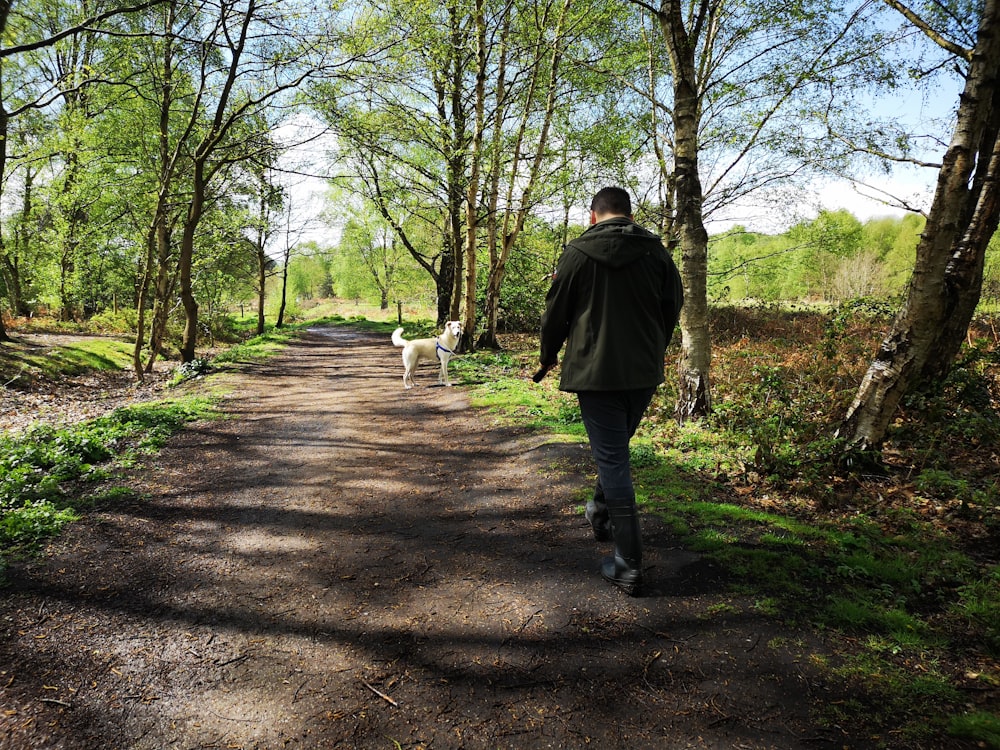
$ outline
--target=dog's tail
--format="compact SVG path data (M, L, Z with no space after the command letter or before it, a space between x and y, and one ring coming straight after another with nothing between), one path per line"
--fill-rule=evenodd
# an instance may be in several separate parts
M403 327L398 327L392 334L392 342L395 346L400 347L404 347L407 343L406 339L402 337Z

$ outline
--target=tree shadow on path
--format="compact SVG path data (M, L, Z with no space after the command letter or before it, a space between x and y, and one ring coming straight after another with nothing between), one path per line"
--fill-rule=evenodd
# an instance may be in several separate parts
M816 724L815 707L835 698L812 660L825 647L811 632L790 632L728 592L719 571L695 554L676 548L665 526L644 516L649 595L632 600L601 581L596 569L607 548L594 542L577 505L591 465L585 446L555 442L525 430L496 427L487 415L469 407L461 387L431 388L436 376L421 370L414 390L402 390L400 357L386 336L317 328L290 345L281 356L227 373L226 419L193 424L132 479L143 500L94 514L70 529L45 558L13 566L2 606L0 748L342 748L761 748L874 747L859 730Z

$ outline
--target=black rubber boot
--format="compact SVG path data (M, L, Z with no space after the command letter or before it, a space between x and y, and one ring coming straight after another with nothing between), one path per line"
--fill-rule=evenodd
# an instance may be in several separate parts
M599 542L612 541L612 534L609 515L602 488L598 485L591 500L586 505L585 515L591 526L595 540Z
M642 557L642 542L637 509L631 500L627 506L608 505L611 527L615 547L614 554L602 561L601 572L604 578L618 587L630 596L641 596L643 577L641 565Z

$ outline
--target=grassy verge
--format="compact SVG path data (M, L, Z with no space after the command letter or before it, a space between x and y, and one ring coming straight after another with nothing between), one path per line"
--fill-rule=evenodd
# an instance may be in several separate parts
M990 458L1000 447L996 357L972 348L949 380L934 393L919 395L920 407L898 421L886 449L887 463L878 475L853 474L837 464L838 448L830 429L858 382L866 359L859 351L873 338L871 322L862 316L835 318L840 328L831 332L828 318L763 311L757 319L733 312L742 336L720 325L715 414L707 421L680 426L671 418L675 394L670 383L663 386L632 446L638 499L645 513L660 516L684 547L700 552L726 572L726 607L743 607L794 627L817 628L836 647L836 658L820 665L856 699L825 706L821 721L862 724L887 746L930 747L947 738L968 740L983 748L1000 748L1000 551L1000 500ZM478 352L452 361L476 404L492 410L500 419L582 439L584 433L573 397L559 392L555 376L535 385L529 381L537 350L532 339L513 339L505 352Z
M0 385L11 386L34 381L39 378L54 380L92 370L126 370L132 367L132 344L123 340L96 336L78 339L74 344L45 349L17 343L0 345Z
M141 457L157 452L167 439L189 421L210 415L213 407L208 399L190 397L117 409L104 417L65 427L37 424L24 433L13 435L0 434L0 559L9 554L30 552L91 506L132 495L129 489L114 483L119 471L135 465Z

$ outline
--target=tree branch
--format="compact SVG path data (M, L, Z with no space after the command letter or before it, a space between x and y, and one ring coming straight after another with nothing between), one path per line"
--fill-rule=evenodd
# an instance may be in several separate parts
M77 25L61 31L50 37L30 43L6 48L0 48L0 59L24 52L32 51L48 47L65 38L84 31L89 31L101 34L101 29L92 28L93 25L116 15L140 11L156 6L168 0L151 0L139 5L111 10L92 16Z
M948 52L968 62L972 61L972 49L963 46L947 38L935 30L915 12L898 0L883 0L886 4L900 13L930 39Z

